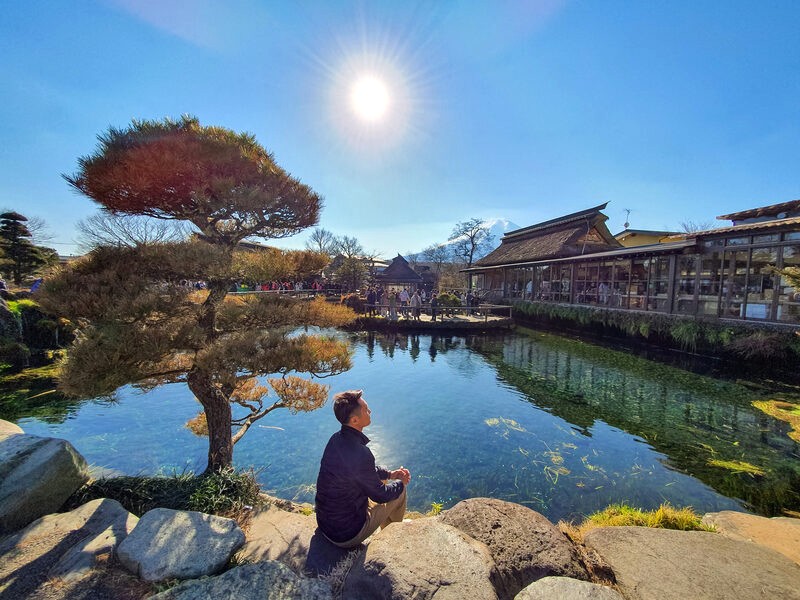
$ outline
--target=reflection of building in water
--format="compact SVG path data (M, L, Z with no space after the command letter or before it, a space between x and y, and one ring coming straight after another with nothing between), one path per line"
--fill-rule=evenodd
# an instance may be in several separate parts
M641 438L665 456L665 462L680 471L699 478L728 496L744 499L763 514L776 515L784 508L800 509L798 455L796 444L786 435L786 426L751 406L752 394L742 386L697 375L620 352L548 336L534 338L517 335L504 338L501 346L472 346L495 366L500 379L520 391L533 404L562 419L580 434L589 437L599 421ZM732 476L728 471L708 466L710 459L741 460L766 468L769 473L762 478Z
M800 296L775 270L800 266L800 199L770 206L724 215L718 218L732 221L733 225L717 229L679 234L628 229L612 237L605 224L607 218L601 211L606 204L507 233L498 248L466 270L473 281L473 286L484 297L507 300L515 299L652 311L684 315L796 323L800 323ZM633 245L644 240L647 245Z

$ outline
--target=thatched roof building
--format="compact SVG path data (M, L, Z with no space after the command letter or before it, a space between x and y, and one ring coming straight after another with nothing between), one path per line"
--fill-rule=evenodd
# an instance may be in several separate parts
M376 281L382 284L391 285L390 284L407 286L414 285L419 285L423 283L423 278L412 269L404 257L398 254L386 268L380 273L375 276Z
M612 235L605 224L608 217L600 212L608 203L507 233L501 240L501 245L489 254L475 263L473 267L485 267L502 264L507 265L518 263L588 254L617 249L623 247Z

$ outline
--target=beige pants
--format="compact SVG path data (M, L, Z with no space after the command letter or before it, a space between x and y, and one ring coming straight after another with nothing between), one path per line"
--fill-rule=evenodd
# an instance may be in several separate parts
M406 486L398 498L383 504L373 502L372 500L368 500L367 515L366 521L360 532L353 539L343 542L338 542L330 541L337 546L344 548L352 548L358 545L375 532L380 527L382 529L394 522L402 522L406 509Z

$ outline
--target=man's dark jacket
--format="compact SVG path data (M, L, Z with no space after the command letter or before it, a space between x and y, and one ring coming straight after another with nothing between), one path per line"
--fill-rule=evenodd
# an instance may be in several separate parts
M366 521L368 498L377 503L385 503L400 497L404 488L403 482L396 480L385 484L381 481L389 478L389 472L381 467L376 467L374 456L366 445L370 441L363 433L351 427L345 425L330 438L322 457L317 483L316 504L316 514L319 527L328 538L336 542L343 542L353 539L361 530Z

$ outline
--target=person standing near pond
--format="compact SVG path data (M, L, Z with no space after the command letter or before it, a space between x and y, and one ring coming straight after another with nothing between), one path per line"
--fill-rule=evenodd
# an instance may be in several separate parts
M397 303L397 296L395 292L389 290L388 295L388 301L389 319L392 321L396 321L398 318L396 307Z
M415 290L412 295L410 299L410 303L412 310L412 316L415 321L420 321L420 310L422 303L422 301L417 291Z
M434 322L436 321L438 302L437 294L434 292L432 295L430 303L431 311L431 321Z
M362 430L371 424L371 412L359 389L335 394L333 408L336 418L342 425L341 430L332 435L325 449L321 460L315 501L317 523L322 534L335 545L344 548L356 547L380 527L384 528L393 522L402 522L406 507L406 487L410 480L410 471L402 467L392 471L376 466L374 456L367 447L369 440Z

